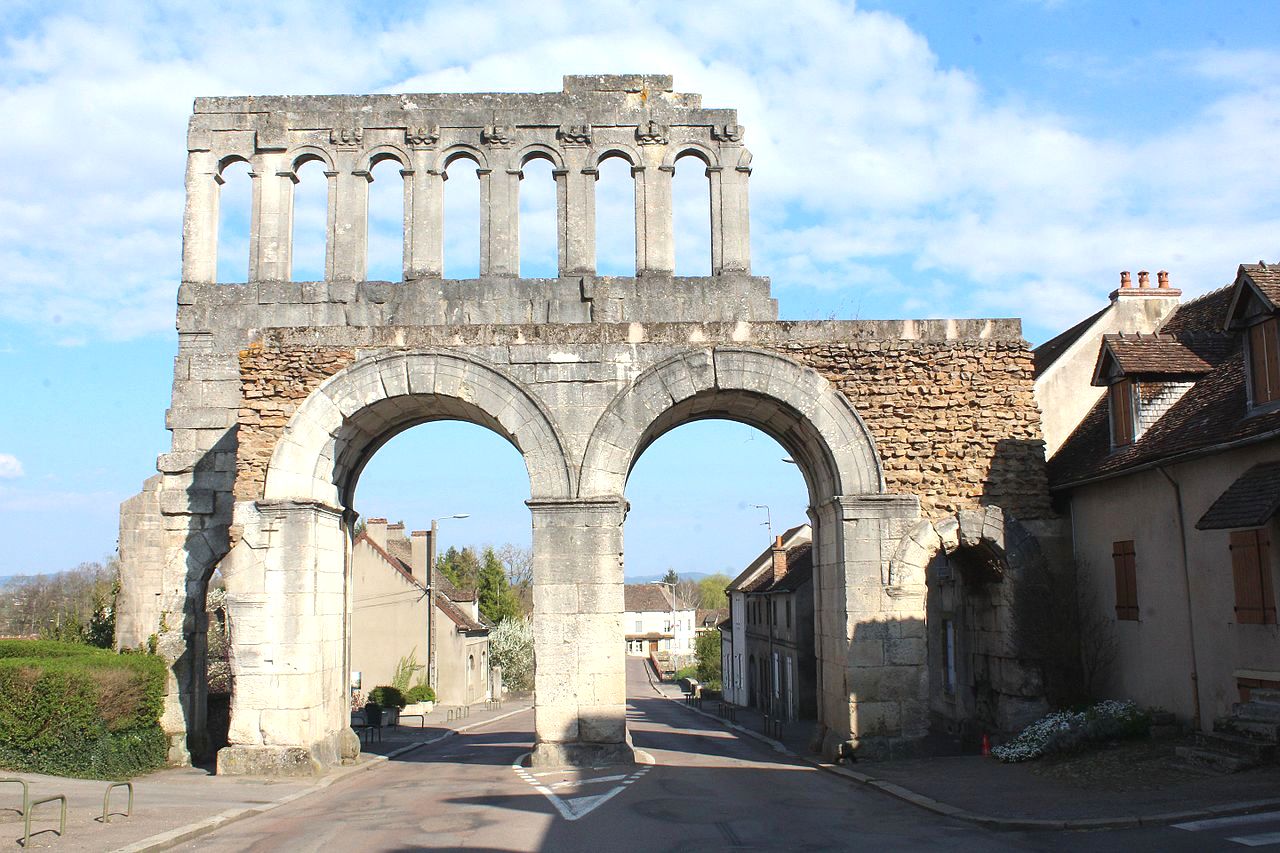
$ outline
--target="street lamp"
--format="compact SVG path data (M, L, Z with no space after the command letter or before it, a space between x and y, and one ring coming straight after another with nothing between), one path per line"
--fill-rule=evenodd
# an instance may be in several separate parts
M434 634L434 609L433 588L434 568L436 561L438 530L438 520L464 519L469 517L469 513L458 513L437 519L432 518L430 528L430 541L427 553L426 582L426 596L428 604L427 618L428 676L428 685L434 690L437 682L436 651L436 646Z
M766 510L766 522L763 523L767 528L769 535L769 541L773 543L773 538L771 522L771 513L768 505L752 505L753 508L762 508Z

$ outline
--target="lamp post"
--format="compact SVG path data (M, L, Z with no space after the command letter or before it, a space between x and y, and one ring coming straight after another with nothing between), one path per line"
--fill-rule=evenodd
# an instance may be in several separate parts
M433 590L434 568L436 561L438 530L438 520L463 519L470 517L468 513L459 513L437 519L432 518L430 528L430 542L427 551L426 584L426 594L428 605L427 617L428 675L427 684L434 690L437 684L436 647L434 632L434 605Z

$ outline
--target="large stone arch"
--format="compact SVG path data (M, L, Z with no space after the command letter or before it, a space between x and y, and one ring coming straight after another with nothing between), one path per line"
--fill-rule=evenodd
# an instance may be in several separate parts
M298 408L277 442L265 477L264 500L302 500L335 507L349 507L356 480L366 463L381 446L404 429L432 420L461 419L488 427L511 442L524 456L533 499L566 497L572 494L572 482L559 433L546 407L522 385L474 356L440 351L391 353L359 360L326 380Z
M647 369L616 396L597 423L588 444L582 468L580 491L583 496L622 495L631 467L649 445L667 431L692 420L715 418L735 420L760 428L786 448L806 478L813 506L840 495L878 494L884 491L883 476L873 437L847 399L815 371L775 353L740 347L719 347L677 354Z

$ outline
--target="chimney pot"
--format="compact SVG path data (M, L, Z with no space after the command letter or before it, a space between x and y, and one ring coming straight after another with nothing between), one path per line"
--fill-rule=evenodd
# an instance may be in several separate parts
M1149 272L1145 270L1138 272L1139 279L1138 288L1149 288Z
M1120 288L1131 288L1131 276L1129 271L1122 271L1120 274Z
M370 518L367 522L365 531L371 540L379 547L385 549L387 542L387 520L384 518Z
M1157 273L1158 279L1158 287L1162 289L1168 289L1170 285L1169 282L1169 274L1167 270L1162 270Z

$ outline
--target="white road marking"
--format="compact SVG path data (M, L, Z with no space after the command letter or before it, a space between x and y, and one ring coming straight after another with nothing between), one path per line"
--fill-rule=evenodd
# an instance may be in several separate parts
M516 774L549 800L561 816L567 821L575 821L589 813L620 793L629 785L643 776L651 769L652 765L644 766L629 774L574 780L566 780L549 786L539 781L535 775L521 766L529 753L525 753L518 757L511 767ZM622 780L621 784L602 794L577 797L559 797L551 788L570 786L578 786ZM541 775L551 775L544 771Z
M1280 821L1280 811L1267 812L1211 819L1206 819L1174 824L1173 828L1189 831L1194 831L1269 822L1270 821Z
M1272 832L1246 836L1229 837L1229 840L1242 845L1251 847L1264 846L1280 843L1280 832Z

